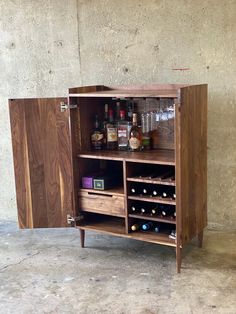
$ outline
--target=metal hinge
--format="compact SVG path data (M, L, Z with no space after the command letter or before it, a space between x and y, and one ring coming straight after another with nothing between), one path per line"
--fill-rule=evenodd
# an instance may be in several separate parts
M73 104L69 105L63 102L60 102L61 113L62 112L63 112L69 109L77 108L77 105Z
M83 215L81 215L74 217L69 214L67 214L67 224L71 225L75 225L77 221L79 221L83 219L84 218Z

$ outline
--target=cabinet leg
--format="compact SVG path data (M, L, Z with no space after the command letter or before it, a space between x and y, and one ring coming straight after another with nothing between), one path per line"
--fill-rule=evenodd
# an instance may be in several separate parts
M79 229L80 231L80 235L81 247L84 248L85 236L85 230L81 229Z
M178 245L176 248L176 265L177 273L180 273L182 258L182 250Z
M201 231L198 235L198 245L201 249L202 248L203 238L203 231Z

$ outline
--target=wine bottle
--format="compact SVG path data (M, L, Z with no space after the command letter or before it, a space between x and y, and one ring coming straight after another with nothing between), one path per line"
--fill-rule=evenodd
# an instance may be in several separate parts
M131 208L131 212L136 214L137 213L141 212L140 211L139 207L136 205L132 205Z
M131 226L131 230L134 231L136 231L140 229L140 225L139 224L135 224Z
M151 190L148 185L147 185L143 187L142 191L142 195L147 197L148 196L152 196L152 194Z
M172 229L169 235L169 238L172 239L174 239L175 241L176 237L176 230L173 229L173 231Z
M159 211L158 204L157 206L151 209L151 215L154 216L154 215L158 215Z
M165 207L162 211L162 216L165 217L170 216L174 214L174 208L171 206L165 206Z
M141 212L141 214L147 214L147 210L143 205L140 210Z
M148 223L144 223L141 227L143 231L147 231L152 229L153 227L153 223L151 222L146 222Z
M160 194L160 193L158 188L154 188L152 192L152 196L155 197L159 196Z
M130 188L130 193L133 195L138 195L140 190L137 185L132 185Z
M107 149L110 150L116 150L117 148L117 128L114 122L113 114L113 110L109 110L109 119L106 127L107 133L106 131L107 145Z
M154 228L154 232L158 233L161 232L161 224L155 224Z
M172 195L172 199L176 199L176 194L175 191Z
M139 127L137 125L137 114L135 113L133 113L133 124L130 131L129 136L129 150L132 151L139 151L141 150L142 138L141 131Z

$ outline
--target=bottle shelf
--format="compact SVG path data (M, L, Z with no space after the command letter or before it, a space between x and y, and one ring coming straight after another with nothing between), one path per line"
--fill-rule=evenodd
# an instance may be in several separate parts
M136 176L138 177L129 177L128 176L127 181L132 182L146 183L151 184L156 184L163 185L174 186L176 185L174 180L166 179L161 179L163 180L152 178L144 177L140 178L140 176Z
M137 240L169 246L176 247L176 240L169 238L169 235L164 233L156 233L151 231L147 231L143 232L142 231L138 231L127 233L125 231L125 226L124 219L115 217L111 219L105 219L101 221L90 220L86 222L81 223L78 227L79 229L86 230L94 231L118 236L132 239Z
M175 165L175 151L173 150L167 150L161 149L163 150L152 150L140 152L118 151L117 150L113 151L101 150L103 151L84 151L79 153L78 156L80 158L103 159L106 160L112 160L123 161L136 162L152 164L169 165Z
M131 200L143 201L148 202L164 204L172 205L176 205L176 201L170 198L153 197L151 196L128 196L128 199Z
M130 219L131 218L135 218L144 220L144 219L146 220L160 222L172 224L176 224L176 219L172 219L167 217L168 218L164 218L160 216L153 216L145 214L129 214Z

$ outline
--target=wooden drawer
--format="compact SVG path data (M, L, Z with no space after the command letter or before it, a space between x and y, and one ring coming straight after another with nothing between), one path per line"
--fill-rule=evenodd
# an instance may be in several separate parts
M102 213L110 215L119 216L125 216L124 203L124 196L120 195L102 194L98 192L92 191L91 192L85 191L80 191L79 194L79 203L80 209L86 211L91 212Z

